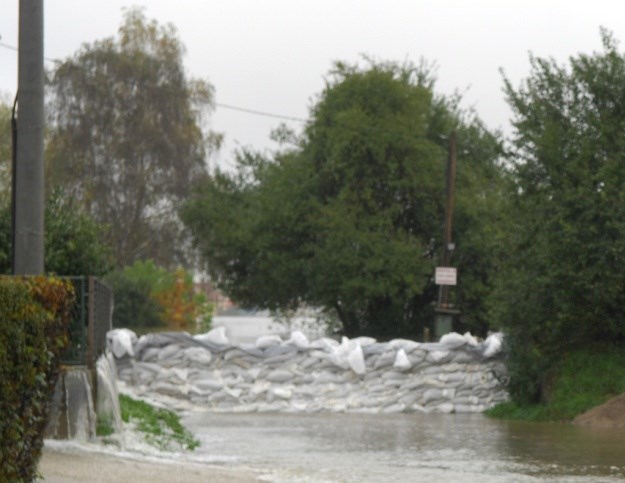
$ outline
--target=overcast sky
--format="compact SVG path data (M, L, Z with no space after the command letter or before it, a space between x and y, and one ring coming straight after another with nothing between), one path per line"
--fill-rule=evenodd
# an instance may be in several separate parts
M298 118L307 118L310 104L323 87L323 77L336 59L355 63L364 53L381 60L435 61L438 66L437 92L447 94L457 90L464 92L465 106L473 106L488 127L509 132L510 113L502 94L501 67L516 86L529 72L528 52L565 62L570 55L600 50L599 27L613 31L618 40L625 40L625 0L611 0L265 0L140 0L136 2L116 0L45 0L45 57L62 59L73 54L82 43L115 35L122 19L122 7L145 5L148 18L175 25L187 50L185 65L190 76L205 78L216 88L216 103ZM211 118L211 129L224 133L227 141L218 161L226 166L236 145L270 150L269 131L279 124L280 120L218 107ZM13 98L17 83L17 53L6 46L17 46L18 0L0 0L0 91L8 98ZM302 123L287 122L298 130Z

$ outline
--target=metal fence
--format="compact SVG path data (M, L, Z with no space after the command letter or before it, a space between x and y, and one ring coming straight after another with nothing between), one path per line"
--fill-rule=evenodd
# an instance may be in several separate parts
M112 320L113 298L111 289L95 277L80 276L82 277L66 277L74 286L76 297L69 328L69 344L61 359L63 363L69 365L85 365L94 369L96 360L104 351L106 347L106 333L112 329Z

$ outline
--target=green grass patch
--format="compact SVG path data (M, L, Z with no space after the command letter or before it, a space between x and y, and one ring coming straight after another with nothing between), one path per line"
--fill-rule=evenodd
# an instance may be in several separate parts
M125 395L120 395L120 401L122 420L126 423L134 423L137 430L144 433L146 442L161 449L171 449L173 443L187 450L193 450L200 445L199 441L193 437L192 433L181 424L179 416L173 412L165 409L158 409L143 401L137 400Z
M567 421L588 410L605 402L609 399L625 392L625 347L601 346L572 352L564 356L551 370L552 374L548 379L553 381L546 398L547 403L528 406L520 406L511 401L496 406L485 413L489 416L504 419L511 419L535 421Z
M98 416L96 423L96 435L100 437L104 437L112 435L114 432L114 427L112 422L110 418L103 416Z

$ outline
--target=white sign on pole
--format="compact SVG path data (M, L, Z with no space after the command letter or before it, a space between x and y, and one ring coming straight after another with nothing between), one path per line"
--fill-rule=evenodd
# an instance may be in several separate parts
M452 267L436 267L435 276L435 284L440 285L457 285L457 269Z

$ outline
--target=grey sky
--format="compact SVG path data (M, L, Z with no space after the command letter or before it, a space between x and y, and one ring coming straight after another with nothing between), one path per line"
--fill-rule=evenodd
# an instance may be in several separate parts
M522 0L244 0L100 0L45 0L45 56L51 58L64 58L74 53L82 43L114 35L120 23L124 6L143 5L149 18L175 25L187 50L185 64L190 75L207 79L215 88L218 103L306 119L312 101L323 87L323 78L334 60L357 61L364 52L378 59L418 62L421 57L438 64L437 92L448 94L456 90L464 92L465 106L473 106L488 127L509 132L510 113L501 92L502 82L500 67L516 85L529 71L528 53L563 61L579 52L591 53L600 49L599 27L603 26L612 31L618 40L625 40L625 3L621 0ZM211 119L211 127L225 134L227 141L219 158L219 163L228 164L236 144L271 150L268 132L281 121L218 107ZM0 0L0 43L17 46L18 0ZM0 91L12 98L17 84L17 53L5 47L0 47ZM287 122L296 129L302 124Z

